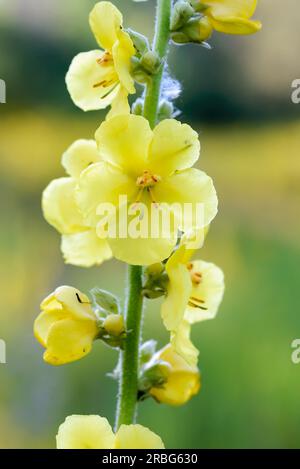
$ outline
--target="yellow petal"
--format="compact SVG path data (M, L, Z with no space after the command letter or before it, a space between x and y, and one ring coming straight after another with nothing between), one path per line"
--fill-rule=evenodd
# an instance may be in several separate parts
M99 45L103 48L107 50L111 50L114 44L118 39L120 32L123 20L121 12L110 2L105 1L97 2L92 10L89 17L89 21L91 29Z
M167 239L169 238L162 239L140 238L136 239L128 238L109 238L108 241L114 257L119 260L134 265L150 265L154 263L159 262L167 258L171 253L176 243L176 238Z
M122 168L123 171L136 177L140 176L147 167L146 162L149 147L152 137L152 133L148 121L141 116L131 115L121 115L112 118L102 123L95 135L99 150L102 158L113 165Z
M75 201L74 194L75 194L76 180L72 178L69 177L65 178L60 178L52 181L43 192L42 201L42 207L44 216L48 223L58 230L61 234L69 234L80 231L84 231L86 229L80 212Z
M167 214L164 212L160 213L154 204L144 199L142 208L139 204L132 204L130 208L124 204L117 213L116 226L115 233L108 233L107 239L114 257L124 262L135 265L150 265L164 260L169 257L176 244L177 238L177 231L174 227L174 223L172 214L169 215L171 221L169 226L164 224L162 221Z
M190 167L196 162L199 157L200 151L200 144L197 133L187 124L183 124L173 119L166 119L159 123L153 131L153 138L149 152L149 169L161 176L169 176L178 170L182 170Z
M123 87L131 94L135 92L134 81L130 74L131 62L131 57L135 54L135 50L131 39L127 32L121 31L116 42L113 47L112 52L114 62L114 66L120 82Z
M113 63L103 66L97 62L103 58L104 52L99 50L92 50L92 51L80 53L74 57L66 76L66 85L73 102L80 108L85 111L103 109L112 103L118 92L118 78Z
M85 169L91 164L100 161L100 158L95 140L89 140L81 139L74 142L65 152L62 157L62 165L70 176L77 178L79 177L81 172Z
M257 32L261 29L262 25L260 21L252 21L241 17L225 16L213 16L210 20L215 30L222 33L240 35L244 35L253 34Z
M101 417L97 415L73 415L67 417L64 423L60 425L56 439L58 449L112 449L114 446L115 437L111 428L111 427L106 418Z
M254 13L256 9L257 5L257 0L205 0L204 4L210 7L210 13L214 16L233 16L246 18L250 18Z
M162 360L170 365L169 375L165 384L159 388L152 388L149 393L159 401L159 402L175 406L183 405L199 392L200 386L200 374L198 368L195 366L191 366L177 353L173 347L169 344L156 354L155 357L158 360Z
M68 312L70 317L81 320L90 320L95 321L95 315L93 311L91 306L91 302L88 297L79 290L73 287L69 286L61 286L55 289L54 295L57 302L61 304L63 308Z
M130 106L128 102L128 93L126 89L119 85L118 86L118 92L115 98L111 104L111 108L106 117L106 121L107 120L116 116L124 114L130 114Z
M160 437L151 431L147 428L137 424L133 425L121 425L119 429L116 434L116 440L115 445L116 449L164 449L164 445Z
M184 315L184 312L190 296L192 287L191 278L189 273L185 265L179 263L174 265L166 264L166 269L169 279L167 295L161 307L161 314L165 326L168 331L175 331L181 323Z
M117 168L109 164L104 162L91 165L81 174L76 194L76 199L79 207L85 217L85 222L95 227L100 218L97 214L97 209L100 204L112 204L112 207L118 207L119 203L119 195L127 195L130 201L132 199L137 190L134 179L132 179ZM109 120L110 122L116 118Z
M194 307L188 305L185 312L185 318L190 324L209 319L213 319L216 315L224 293L224 275L221 269L212 263L210 263L200 260L191 261L191 266L190 275L196 272L200 274L200 281L199 285L193 284L191 295L192 301L196 306ZM205 308L207 309L200 309L197 305Z
M81 233L77 233L69 235L62 235L61 249L66 263L69 264L85 267L90 267L94 265L99 265L103 262L111 258L112 256L111 250L106 240L99 238L96 234L96 229L91 229Z
M191 330L191 326L187 321L183 320L178 327L176 331L171 333L171 344L179 355L191 366L193 367L197 366L199 352L197 348L193 344L190 338Z
M208 225L213 219L217 213L218 200L212 179L204 172L194 168L191 168L177 173L165 178L153 188L155 200L169 204L180 204L174 207L174 212L183 231L188 231L191 229L198 229ZM184 204L188 204L185 208Z
M63 319L66 315L62 309L57 310L52 310L50 314L48 311L42 311L38 316L34 322L34 334L35 338L39 341L42 346L47 347L47 340L50 329L55 322Z
M54 323L50 328L47 339L47 348L44 354L44 360L51 365L62 365L82 358L90 352L92 345L92 343L98 332L98 329L95 320L81 320L64 319Z

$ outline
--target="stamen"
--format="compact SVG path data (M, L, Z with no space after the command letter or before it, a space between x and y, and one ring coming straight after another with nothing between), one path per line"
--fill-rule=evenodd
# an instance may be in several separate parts
M147 187L147 190L150 196L151 202L156 206L154 207L158 208L158 204L155 199L154 196L153 191L151 187Z
M191 279L193 283L197 285L201 283L202 279L202 274L199 272L191 272Z
M207 310L208 308L198 305L191 301L190 302L189 300L188 305L194 308L197 308L203 310Z
M191 297L189 298L195 302L203 303L204 305L205 301L203 300L195 297Z

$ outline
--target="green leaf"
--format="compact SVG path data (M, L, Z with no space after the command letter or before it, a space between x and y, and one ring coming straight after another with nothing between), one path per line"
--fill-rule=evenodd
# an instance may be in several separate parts
M118 314L119 312L119 301L117 297L111 293L101 289L97 287L94 287L90 292L95 307L97 307L101 310L107 313L111 313Z

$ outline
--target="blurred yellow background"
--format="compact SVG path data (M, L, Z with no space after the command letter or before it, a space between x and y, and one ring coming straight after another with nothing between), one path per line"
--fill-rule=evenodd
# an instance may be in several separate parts
M283 15L282 0L261 0L255 17L263 22L263 31L252 37L213 36L211 52L196 46L171 48L170 73L182 82L183 93L176 103L182 113L179 119L189 122L199 131L202 147L199 166L213 177L219 195L220 209L201 254L203 258L222 266L226 277L226 294L217 319L194 327L193 339L199 348L203 387L198 396L185 406L175 409L149 401L140 405L139 421L159 433L168 448L237 447L300 447L300 367L291 362L291 341L300 337L300 295L299 282L300 260L299 230L300 174L300 105L291 104L291 82L300 75L298 51L300 6L298 0L285 0ZM59 249L60 236L43 220L40 207L41 192L50 180L64 174L59 162L62 153L76 138L91 138L103 118L102 112L85 114L73 106L64 85L64 75L73 56L78 52L96 47L86 19L94 0L42 0L13 0L0 4L0 77L7 83L7 105L0 104L1 210L0 252L1 256L0 278L1 292L0 337L7 342L7 365L0 365L0 448L27 448L54 447L57 427L70 413L99 413L113 421L117 385L106 374L115 366L117 353L98 342L87 359L56 369L42 362L42 350L33 337L32 323L39 310L39 301L58 285L69 284L86 291L97 285L123 295L125 266L115 261L88 270L64 265ZM155 0L135 4L130 0L114 1L123 12L126 26L152 35ZM144 338L157 338L161 346L167 339L159 315L159 301L153 301L147 307Z

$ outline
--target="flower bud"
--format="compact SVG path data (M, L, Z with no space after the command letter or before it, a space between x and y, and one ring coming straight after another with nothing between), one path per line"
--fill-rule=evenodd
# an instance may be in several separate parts
M156 74L158 70L161 65L161 61L157 54L156 53L151 51L148 51L141 57L140 62L141 66L148 72L152 74Z
M171 22L170 27L171 27L171 31L175 31L179 29L192 17L194 13L194 9L192 7L187 1L181 0L179 0L175 5L172 12L171 18Z
M173 347L169 344L161 350L157 352L153 359L168 365L168 374L165 383L161 386L153 386L149 392L151 396L155 398L159 402L175 406L183 405L192 397L197 394L200 389L200 373L197 367L191 366L180 356L176 352Z
M160 121L166 119L172 118L174 111L174 107L172 103L172 102L166 100L162 100L159 106L158 115L158 120Z
M188 22L181 30L171 34L171 39L172 37L173 42L181 44L190 42L195 43L202 43L208 39L212 35L213 28L209 20L206 16L200 18L195 18L188 21Z
M132 104L132 108L131 110L132 114L139 115L143 115L143 100L140 98L139 98Z
M119 314L109 314L104 320L102 326L107 334L116 337L120 336L125 331L124 322L123 316Z
M152 357L155 353L157 344L155 340L148 340L141 345L140 350L140 360L143 364L151 360Z

